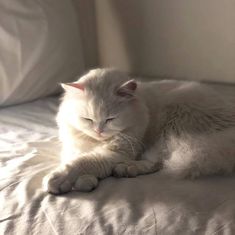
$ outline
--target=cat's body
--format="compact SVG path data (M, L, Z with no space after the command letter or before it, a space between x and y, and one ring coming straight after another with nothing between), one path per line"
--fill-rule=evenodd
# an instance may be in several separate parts
M60 136L63 146L61 166L44 179L44 186L50 193L61 193L69 191L73 188L77 190L88 191L97 186L97 179L115 175L120 177L133 176L154 172L160 168L176 176L191 177L221 173L231 173L235 167L235 108L216 92L204 85L194 82L161 81L145 83L132 81L123 73L113 70L98 69L92 71L83 77L77 83L65 85L66 94L60 107L57 119L60 130Z

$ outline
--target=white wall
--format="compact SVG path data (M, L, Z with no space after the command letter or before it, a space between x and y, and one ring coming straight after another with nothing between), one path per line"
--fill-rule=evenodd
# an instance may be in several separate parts
M194 79L201 79L213 81L235 82L235 0L140 0L95 0L95 11L97 28L98 54L99 62L101 66L115 66L138 75L150 76L166 76L175 78Z

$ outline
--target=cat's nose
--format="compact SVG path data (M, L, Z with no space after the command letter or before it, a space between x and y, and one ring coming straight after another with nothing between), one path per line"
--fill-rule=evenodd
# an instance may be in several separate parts
M94 128L95 132L99 134L99 135L104 131L102 129L97 127L98 128Z

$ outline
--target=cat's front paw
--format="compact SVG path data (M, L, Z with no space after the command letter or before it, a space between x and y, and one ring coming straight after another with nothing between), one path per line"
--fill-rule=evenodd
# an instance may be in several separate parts
M136 177L138 173L137 171L137 167L133 164L127 163L120 163L116 165L113 170L113 176L118 177Z
M59 168L51 172L43 178L42 186L44 191L54 194L61 194L69 192L72 190L72 183L68 173L68 170L64 168Z

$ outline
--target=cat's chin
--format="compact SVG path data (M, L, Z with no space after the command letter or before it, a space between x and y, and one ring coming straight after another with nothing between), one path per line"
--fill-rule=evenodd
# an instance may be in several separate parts
M96 136L90 136L93 138L99 141L103 141L107 140L111 138L111 136L106 136L98 135Z
M100 135L96 134L91 134L93 135L90 134L89 136L94 139L98 141L105 141L111 138L112 138L113 135L103 134Z

